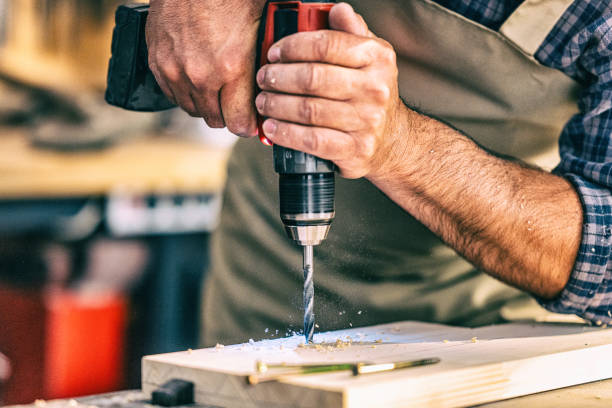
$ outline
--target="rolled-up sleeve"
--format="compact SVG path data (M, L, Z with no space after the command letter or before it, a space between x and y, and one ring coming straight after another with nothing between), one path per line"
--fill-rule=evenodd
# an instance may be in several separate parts
M537 57L542 63L560 70L577 80L583 87L578 103L579 111L566 125L561 135L559 145L561 161L554 173L568 180L574 187L580 197L583 209L582 239L571 276L567 285L557 298L550 300L537 299L543 306L552 311L563 313L574 313L597 324L612 324L612 159L612 13L608 7L600 7L589 2L575 1L538 51Z
M587 182L579 176L572 174L564 175L575 187L582 201L584 212L584 217L581 242L574 267L569 282L558 297L550 301L540 299L540 303L549 310L560 313L574 313L597 324L611 324L612 290L610 283L612 277L610 241L610 225L612 225L612 196L608 190L592 183Z

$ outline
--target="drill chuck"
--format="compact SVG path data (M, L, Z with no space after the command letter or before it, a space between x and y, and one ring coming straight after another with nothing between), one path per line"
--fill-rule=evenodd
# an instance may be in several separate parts
M334 173L317 173L313 174L279 174L279 181L280 217L290 238L302 246L320 244L326 237L335 214L334 207L335 186Z
M326 238L334 216L335 176L336 167L332 162L298 151L280 146L274 144L274 167L279 176L279 189L280 217L290 238L298 244L305 247L319 244ZM328 28L328 17L332 4L328 3L321 3L317 0L302 0L300 1L269 1L264 12L264 21L260 27L258 57L261 66L268 64L267 53L273 43L287 36L302 31L311 31ZM272 145L264 135L262 125L264 118L259 118L260 138L265 144Z
M280 217L290 238L302 246L320 244L326 237L335 214L335 166L332 162L298 151L275 145L274 150L275 171L279 174L279 189Z

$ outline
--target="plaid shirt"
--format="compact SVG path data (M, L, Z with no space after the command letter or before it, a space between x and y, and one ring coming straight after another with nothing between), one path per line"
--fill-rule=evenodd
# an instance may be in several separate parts
M583 235L575 265L568 284L558 298L551 301L540 300L541 304L553 312L574 313L599 324L612 324L612 195L610 190L612 186L612 5L609 0L575 0L560 19L536 52L535 57L543 65L560 70L584 86L579 101L580 113L574 116L565 127L560 137L561 163L553 172L564 177L574 185L582 201L584 212ZM442 5L468 18L497 31L523 0L434 0Z

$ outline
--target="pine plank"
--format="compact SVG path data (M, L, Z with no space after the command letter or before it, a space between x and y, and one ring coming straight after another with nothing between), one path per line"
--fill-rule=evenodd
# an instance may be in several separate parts
M334 343L337 339L354 341L350 347L319 350L299 347L304 339L300 336L265 341L146 357L143 361L143 390L146 394L170 378L180 378L196 382L196 402L228 407L337 407L353 408L377 406L394 407L458 407L486 403L599 380L612 377L612 330L578 325L540 324L517 323L472 329L417 322L403 322L392 324L317 334L315 342ZM253 373L256 361L298 364L366 361L371 362L401 361L439 356L440 364L385 373L354 377L347 372L287 377L281 382L248 386L243 376Z

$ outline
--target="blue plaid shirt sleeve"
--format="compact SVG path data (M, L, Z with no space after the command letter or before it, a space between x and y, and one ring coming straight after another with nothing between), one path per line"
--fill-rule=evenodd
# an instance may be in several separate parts
M552 301L539 299L540 303L551 311L562 313L574 313L598 324L612 324L612 256L611 251L612 205L612 6L609 0L575 0L569 7L536 52L535 57L543 65L560 70L584 86L579 103L580 113L573 117L564 129L560 138L561 163L554 172L570 181L576 189L582 202L584 215L582 240L570 280L560 295ZM521 0L435 0L440 4L468 18L494 30L499 29L503 23L522 2Z
M545 65L562 70L584 86L579 102L580 113L573 117L563 130L560 140L561 162L554 172L570 181L576 189L582 202L584 215L582 240L570 280L560 296L551 301L540 300L541 304L553 312L574 313L598 324L612 324L612 255L611 251L612 205L612 9L607 1L594 1L576 0L548 36L536 54L536 58Z

